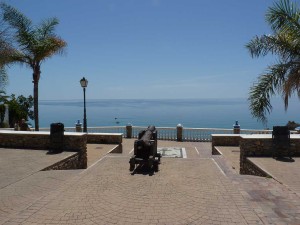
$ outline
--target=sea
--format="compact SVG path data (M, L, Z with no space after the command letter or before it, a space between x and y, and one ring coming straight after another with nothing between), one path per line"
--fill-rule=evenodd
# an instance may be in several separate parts
M110 126L124 126L128 124L135 126L143 126L154 125L157 127L175 127L179 124L187 128L220 128L231 129L237 120L242 129L269 129L276 125L285 125L289 121L300 122L299 108L300 104L298 99L291 101L288 110L285 112L282 99L275 99L272 103L273 109L268 118L268 123L265 125L253 118L249 110L249 104L245 98L236 98L232 99L108 99L86 100L87 127ZM45 128L50 127L51 123L61 122L66 127L74 127L79 120L82 124L84 109L83 100L41 100L39 103L39 109L40 127ZM33 121L30 122L34 125Z

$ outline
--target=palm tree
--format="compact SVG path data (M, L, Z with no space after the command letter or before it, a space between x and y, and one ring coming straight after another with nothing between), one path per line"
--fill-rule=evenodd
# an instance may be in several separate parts
M272 112L272 106L270 101L272 96L276 94L282 95L285 106L285 110L287 110L290 97L296 93L300 99L300 10L297 5L289 0L281 0L268 9L266 16L266 20L270 26L273 33L270 35L255 36L246 46L252 57L266 56L268 53L278 57L278 61L276 64L269 66L266 72L259 76L257 81L250 89L250 95L248 99L250 103L250 109L253 116L264 123L267 122L266 114Z
M32 21L16 9L15 8L4 3L0 3L0 7L3 12L3 21L7 23L14 33L13 40L15 41L14 45L9 45L4 48L0 48L0 68L4 68L6 66L17 64L25 65L32 69L33 73L32 81L34 86L34 94L33 92L34 100L35 130L39 130L38 96L39 90L39 83L41 72L41 66L42 62L56 54L62 53L66 46L66 42L56 35L54 33L54 29L59 22L58 19L54 18L47 19L37 26L32 26Z
M10 38L8 35L7 28L4 23L4 22L0 20L0 52L8 50L10 45L10 41L9 43ZM0 65L0 91L2 91L3 92L6 85L8 81L8 77L5 70L3 65Z

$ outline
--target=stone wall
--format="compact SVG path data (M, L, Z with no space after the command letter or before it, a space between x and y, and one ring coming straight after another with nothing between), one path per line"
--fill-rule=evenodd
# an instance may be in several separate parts
M87 136L87 143L93 143L110 144L121 144L122 142L122 133L89 133Z
M82 160L80 160L80 155L79 153L75 153L75 154L69 157L54 164L50 166L43 169L42 171L55 170L61 170L78 169L86 169L83 167L85 166L81 164Z
M268 174L263 170L257 166L250 160L247 157L244 162L243 168L243 172L246 172L244 173L239 172L241 173L239 174L244 174L258 176L266 177L270 175ZM241 172L241 169L240 170Z
M30 149L51 150L50 132L42 132L20 131L0 131L0 148L13 148ZM75 133L65 132L63 139L63 146L61 150L66 151L73 151L79 153L68 159L68 163L62 163L71 168L76 167L76 169L83 169L87 168L87 150L86 146L87 142L87 135L83 133ZM72 166L69 165L72 164Z
M272 157L273 155L272 136L267 134L265 135L242 135L240 141L240 174L252 174L253 170L253 166L249 164L249 161L247 161L247 157ZM288 155L288 151L292 152L292 156L300 156L300 135L291 135L291 144L289 148L282 148L280 151L283 156L287 156Z
M248 157L273 157L273 150L272 135L270 134L249 135L231 134L212 134L212 155L219 154L219 153L215 148L215 146L240 146L240 174L254 175L261 176L267 176L267 174L248 159ZM290 148L284 148L280 149L280 153L284 156L288 156L290 151L292 156L300 156L300 134L291 134Z
M239 146L240 138L240 134L213 134L211 135L212 139L212 154L219 154L218 151L215 150L215 146Z

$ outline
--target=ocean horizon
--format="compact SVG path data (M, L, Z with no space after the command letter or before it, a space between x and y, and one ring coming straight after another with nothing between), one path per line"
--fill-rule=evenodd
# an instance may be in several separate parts
M87 118L87 127L108 126L124 126L128 124L135 126L143 126L154 125L158 127L175 127L180 123L183 127L196 128L232 128L235 121L238 121L242 129L269 129L276 125L284 125L289 121L297 121L298 117L297 101L292 101L287 112L285 112L281 98L272 102L273 110L270 116L268 116L268 123L265 125L253 118L249 110L249 105L246 98L233 98L231 99L101 99L87 100L86 104ZM58 122L64 123L65 127L74 127L79 119L82 124L83 118L83 100L40 100L39 105L39 109L40 127L50 127L50 124ZM33 121L30 122L34 125Z

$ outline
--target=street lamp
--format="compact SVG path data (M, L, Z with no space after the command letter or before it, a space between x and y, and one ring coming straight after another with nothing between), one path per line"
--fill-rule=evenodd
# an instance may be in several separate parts
M84 79L86 78L84 76L80 81L80 83L83 89L84 97L84 112L83 127L83 132L87 132L87 126L86 111L86 103L85 90L88 84L88 80Z

